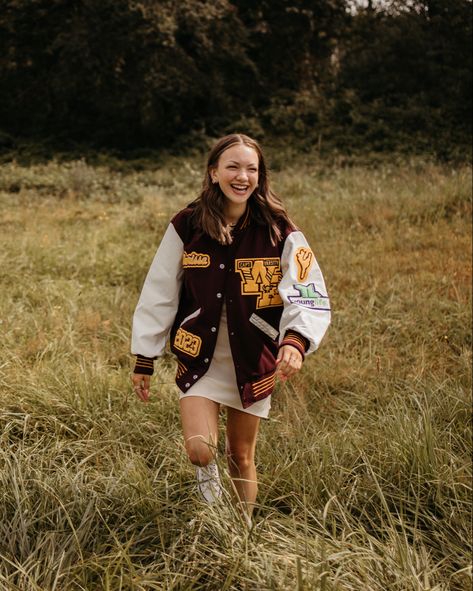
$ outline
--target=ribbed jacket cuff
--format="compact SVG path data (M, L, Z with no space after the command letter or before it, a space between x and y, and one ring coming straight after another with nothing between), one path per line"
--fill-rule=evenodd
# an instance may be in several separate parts
M290 345L296 348L301 354L304 360L305 356L305 352L308 350L310 343L306 338L299 333L292 330L288 330L285 334L284 339L281 341L280 346L281 347L285 345Z
M134 373L139 374L149 375L153 375L154 371L154 358L148 358L144 356L138 354L136 357L136 361L134 369Z

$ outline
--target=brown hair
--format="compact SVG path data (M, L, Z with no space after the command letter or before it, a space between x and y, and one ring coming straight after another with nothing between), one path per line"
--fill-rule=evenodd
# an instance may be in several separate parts
M259 224L268 226L270 239L273 245L282 238L281 226L295 227L290 219L280 198L271 190L268 175L268 170L262 150L257 141L243 134L230 134L217 141L208 155L206 171L201 192L199 196L191 205L195 207L193 216L195 225L213 238L224 244L230 244L232 240L230 232L225 223L223 210L225 197L218 184L212 183L211 172L218 164L219 158L224 151L237 144L242 144L254 149L258 156L259 163L258 180L258 185L248 201L249 212L252 219Z

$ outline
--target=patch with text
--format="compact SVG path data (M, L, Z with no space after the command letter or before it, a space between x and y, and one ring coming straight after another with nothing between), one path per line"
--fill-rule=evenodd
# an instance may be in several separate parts
M252 295L257 296L257 309L275 306L281 306L283 303L278 291L278 285L282 277L280 266L280 259L277 257L273 258L260 258L237 259L235 262L235 271L239 272L241 277L241 291L242 295Z
M299 292L297 296L289 296L288 298L291 303L311 309L329 311L330 309L329 297L323 295L317 291L314 282L306 285L302 284L294 284L293 286L296 291Z
M194 252L188 253L184 251L182 261L183 268L207 268L210 264L210 256L207 254Z
M179 327L174 340L174 347L179 350L191 356L195 357L199 354L202 342L200 337L189 332Z

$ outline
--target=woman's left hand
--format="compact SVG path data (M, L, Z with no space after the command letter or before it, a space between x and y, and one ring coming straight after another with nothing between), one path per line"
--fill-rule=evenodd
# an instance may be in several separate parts
M289 378L299 371L302 366L303 358L300 352L294 347L290 345L285 345L280 348L276 361L277 368L276 372L276 376L284 380Z

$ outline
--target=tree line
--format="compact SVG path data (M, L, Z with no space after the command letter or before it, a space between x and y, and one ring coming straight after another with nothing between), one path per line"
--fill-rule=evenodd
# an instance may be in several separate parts
M52 138L59 142L73 140L108 146L131 147L139 145L162 146L193 134L213 135L236 129L254 134L291 135L308 144L323 142L344 150L366 149L389 150L405 144L415 149L433 149L440 154L469 144L471 133L471 33L472 5L470 0L393 0L384 2L343 0L51 0L0 0L0 131L13 137Z

